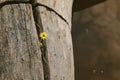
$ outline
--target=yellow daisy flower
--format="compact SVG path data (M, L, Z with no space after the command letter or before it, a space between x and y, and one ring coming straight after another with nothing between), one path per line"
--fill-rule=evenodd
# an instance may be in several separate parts
M42 40L43 38L43 40L47 38L47 33L43 32L41 33L39 34L41 35L39 35Z

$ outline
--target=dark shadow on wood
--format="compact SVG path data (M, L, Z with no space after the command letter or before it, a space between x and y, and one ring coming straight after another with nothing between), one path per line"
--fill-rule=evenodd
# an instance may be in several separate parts
M86 8L90 7L99 3L106 1L107 0L74 0L73 7L73 12L74 12L85 9Z

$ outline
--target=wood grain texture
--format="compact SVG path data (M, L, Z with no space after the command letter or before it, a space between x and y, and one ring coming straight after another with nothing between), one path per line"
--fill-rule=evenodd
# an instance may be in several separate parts
M31 5L27 4L19 4L13 5L7 5L1 8L0 11L0 80L44 80L43 75L43 70L41 56L41 52L38 43L38 39L36 30L34 21L32 12L32 8Z
M37 3L45 5L54 10L62 16L69 24L71 27L71 18L72 10L72 6L73 0L35 0L35 3Z
M13 1L18 2L28 2L30 0L0 0L0 3L7 2L15 2Z
M41 6L39 6L38 8L37 6L38 17L37 15L38 22L40 18L41 19L42 27L43 27L43 31L45 31L48 35L48 37L46 41L47 52L46 52L48 60L49 67L50 71L50 80L74 80L74 74L73 53L72 47L71 32L70 28L68 27L71 27L67 24L59 17L53 12L52 12Z

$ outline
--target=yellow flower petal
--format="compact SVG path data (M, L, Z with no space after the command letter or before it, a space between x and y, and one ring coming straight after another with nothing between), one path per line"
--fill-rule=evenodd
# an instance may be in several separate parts
M45 39L47 38L47 33L43 32L41 33L40 34L40 38L44 40Z

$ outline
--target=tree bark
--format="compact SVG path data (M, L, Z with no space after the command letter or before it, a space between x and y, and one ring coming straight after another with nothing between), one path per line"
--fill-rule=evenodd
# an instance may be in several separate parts
M72 45L71 34L71 20L72 4L72 0L71 1L67 0L61 2L60 0L56 1L52 1L52 0L48 1L46 0L42 2L41 0L36 1L20 0L15 1L13 0L1 0L0 3L0 80L74 80L74 70ZM46 32L48 36L47 39L43 41L43 46L42 48L39 44L40 40L39 35L42 32ZM66 2L68 2L68 5L65 5ZM60 7L62 3L63 7ZM48 5L50 4L48 3L54 3L52 4Z

